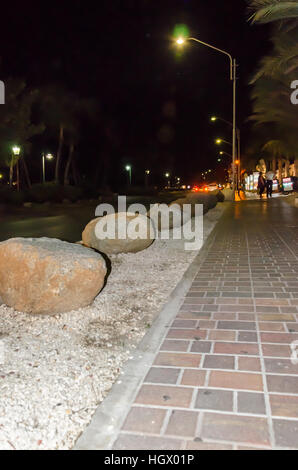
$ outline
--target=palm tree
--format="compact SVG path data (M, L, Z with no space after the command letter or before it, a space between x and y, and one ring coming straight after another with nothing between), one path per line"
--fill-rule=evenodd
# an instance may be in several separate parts
M56 183L60 183L60 170L65 137L65 130L72 126L73 117L72 108L76 101L76 97L68 92L60 86L54 86L52 85L45 88L42 92L42 109L45 121L48 127L54 130L58 135L58 145L56 157L55 178Z
M30 153L31 145L30 139L35 136L43 133L45 128L43 124L32 124L32 111L33 105L39 100L39 90L29 90L24 80L16 79L8 79L6 82L6 105L0 107L0 157L6 166L10 167L10 179L12 179L13 169L19 162L22 164L29 188L31 184L29 173L25 159L25 155ZM21 147L22 151L19 156L12 156L12 147L16 144Z
M298 129L297 108L292 104L290 99L291 91L290 87L292 82L297 79L298 67L298 28L282 29L275 29L272 39L273 45L273 50L271 54L264 57L261 61L257 72L251 81L253 88L251 95L253 102L253 114L249 119L254 121L257 127L262 127L266 129L263 142L262 151L270 154L270 158L274 161L278 158L280 174L284 159L287 166L291 158L297 158L296 137ZM265 7L272 3L277 4L285 2L266 2L249 2L252 4ZM297 176L298 174L298 168L295 169Z
M93 117L95 112L95 105L89 100L79 98L76 94L67 91L61 87L52 85L46 88L43 92L43 99L42 106L46 122L50 128L54 130L59 135L58 140L58 146L56 158L55 177L56 184L61 181L61 167L63 150L67 145L68 149L68 155L64 173L64 183L67 184L69 180L69 171L73 158L76 144L79 140L79 130L82 117Z
M254 12L250 19L255 23L266 23L285 20L298 19L298 1L276 0L250 0L249 3L250 6L249 9L254 11Z

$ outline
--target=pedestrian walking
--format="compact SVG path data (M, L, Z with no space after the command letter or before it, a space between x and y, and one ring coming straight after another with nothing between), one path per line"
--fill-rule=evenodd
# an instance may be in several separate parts
M266 187L266 182L263 176L262 172L259 173L258 186L258 190L260 197L261 200Z
M267 194L267 198L272 198L273 186L273 179L274 181L275 173L272 171L268 171L266 174L266 182Z

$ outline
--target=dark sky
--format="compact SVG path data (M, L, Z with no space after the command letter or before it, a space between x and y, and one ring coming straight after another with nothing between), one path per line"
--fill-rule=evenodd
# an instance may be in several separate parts
M229 64L226 57L194 43L189 43L183 53L178 54L172 40L175 24L187 24L191 35L230 52L238 60L238 123L243 135L243 146L249 135L245 121L250 112L249 90L247 83L261 56L268 48L268 29L263 27L253 27L247 23L246 1L242 0L146 0L56 1L18 1L12 0L1 6L0 53L0 78L8 76L23 76L31 86L40 86L49 83L62 83L67 89L77 92L80 96L96 99L100 111L105 118L111 120L119 138L116 161L121 166L128 160L141 172L146 164L167 169L178 175L194 180L201 170L215 167L219 149L214 144L214 137L219 136L231 140L230 129L221 124L210 125L209 118L215 113L228 120L232 119L232 88L229 79ZM94 140L88 138L89 146L96 146L96 135Z

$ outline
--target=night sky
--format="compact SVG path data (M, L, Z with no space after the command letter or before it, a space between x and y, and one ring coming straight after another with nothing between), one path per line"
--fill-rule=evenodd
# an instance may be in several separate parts
M110 173L121 177L125 163L132 163L136 178L148 167L157 172L170 171L190 182L195 182L203 169L215 168L219 149L213 144L216 136L231 140L231 130L223 124L209 124L210 115L217 114L228 120L232 120L232 87L229 78L229 64L227 58L218 53L191 42L179 54L172 40L175 24L186 24L191 35L230 52L238 60L238 96L239 100L238 124L242 131L244 149L250 137L249 128L246 122L250 109L248 81L260 58L269 48L269 32L267 27L252 27L247 21L246 2L241 0L103 0L99 2L83 1L12 1L1 6L0 53L0 79L10 76L25 78L29 86L39 87L51 83L58 83L82 97L94 99L101 118L98 129L84 128L79 151L79 161L83 172L101 159L103 133L101 127L110 127L113 142ZM87 152L91 163L84 163L83 152Z

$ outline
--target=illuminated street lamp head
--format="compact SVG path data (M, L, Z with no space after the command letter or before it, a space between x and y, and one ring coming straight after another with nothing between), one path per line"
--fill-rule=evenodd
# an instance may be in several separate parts
M225 153L222 151L221 150L220 155L223 155Z
M12 149L13 152L15 156L18 156L19 155L21 150L20 147L16 146L15 145Z
M169 172L168 174L167 172L165 175L166 178L169 178L170 176Z
M52 160L54 158L52 154L47 154L46 157L48 160Z
M212 122L214 122L218 119L217 118L216 116L212 116L211 119Z
M239 165L240 161L239 163L239 160L235 160L235 164L238 165Z
M129 165L127 165L126 168L127 171L130 171L131 170L131 166Z
M150 175L150 170L147 170L145 171L146 175Z
M181 37L177 39L176 42L178 45L183 45L185 43L185 39Z
M222 143L222 139L216 139L216 144L218 144L218 145Z

